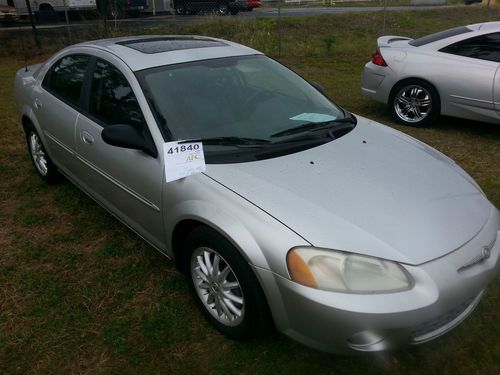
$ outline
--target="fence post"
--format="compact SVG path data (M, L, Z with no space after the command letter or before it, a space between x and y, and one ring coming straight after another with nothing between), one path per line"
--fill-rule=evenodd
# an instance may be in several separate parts
M34 19L33 14L30 3L30 0L25 0L28 11L30 21L33 33L34 41L37 48L40 48L40 44Z
M281 57L281 1L283 0L278 0L278 57Z
M386 24L387 8L387 0L384 0L384 6L383 13L384 11L383 20L383 30L382 35L385 35L386 33Z

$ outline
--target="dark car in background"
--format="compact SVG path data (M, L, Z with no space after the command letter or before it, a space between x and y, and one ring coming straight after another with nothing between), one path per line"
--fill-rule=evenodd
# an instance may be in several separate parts
M174 9L176 14L181 15L195 14L199 12L208 12L212 11L221 15L228 15L226 14L236 15L240 10L247 9L248 5L247 0L174 0Z
M147 9L147 5L146 0L97 0L97 8L101 14L106 14L110 18L121 18L127 16L137 17L143 9Z

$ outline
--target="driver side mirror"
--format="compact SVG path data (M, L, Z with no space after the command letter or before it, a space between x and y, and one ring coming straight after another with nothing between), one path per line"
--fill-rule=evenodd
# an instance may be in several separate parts
M113 146L139 150L155 158L159 155L151 137L145 137L141 131L134 126L122 124L118 124L116 125L111 125L104 128L101 133L101 136L104 142Z

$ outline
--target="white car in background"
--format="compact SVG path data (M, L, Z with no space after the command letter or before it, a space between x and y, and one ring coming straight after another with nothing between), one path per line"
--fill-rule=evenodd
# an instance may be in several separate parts
M429 125L439 114L492 123L500 123L500 21L458 27L415 39L398 36L384 36L377 39L378 47L371 60L366 64L362 77L361 94L387 104L395 120L403 124L418 127Z

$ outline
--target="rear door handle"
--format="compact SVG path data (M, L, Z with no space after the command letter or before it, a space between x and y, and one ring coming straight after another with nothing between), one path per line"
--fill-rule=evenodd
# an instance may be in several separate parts
M92 144L94 141L94 137L89 133L85 131L82 131L81 134L81 138L84 143L88 144Z
M37 98L35 98L34 103L35 108L39 109L43 108L41 107L43 106L41 101Z

